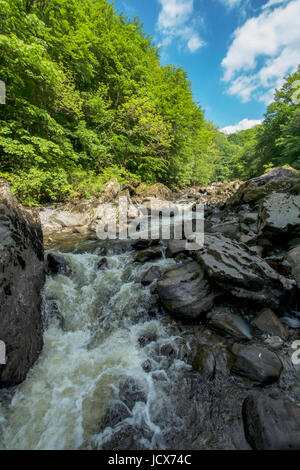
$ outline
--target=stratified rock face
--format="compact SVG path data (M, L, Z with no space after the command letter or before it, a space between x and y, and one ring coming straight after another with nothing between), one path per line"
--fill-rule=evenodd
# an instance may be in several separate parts
M231 370L232 373L249 379L256 383L263 385L267 385L276 382L279 378L283 367L281 361L275 353L265 348L259 347L255 345L243 345L235 343L232 348L232 351L235 356L235 362Z
M255 393L247 397L243 405L243 411L244 425L246 437L253 449L258 450L300 450L300 407L291 402L280 399L276 400L259 393Z
M209 281L206 279L203 269L195 262L190 262L178 268L166 272L164 278L157 282L157 287L159 296L161 302L166 309L175 316L180 319L194 319L199 317L204 313L211 309L218 294L217 292L212 292Z
M196 253L196 259L202 266L207 274L211 279L233 295L237 297L251 300L263 305L277 308L281 299L290 292L295 283L286 279L277 273L262 259L257 256L244 245L217 234L206 234L204 247Z
M27 373L38 357L43 345L41 313L40 314L41 298L40 292L44 283L44 263L43 240L40 221L37 212L25 209L14 200L8 184L5 180L0 180L0 339L6 343L7 363L0 370L0 387L12 386L21 382L25 379Z
M274 191L279 192L290 192L294 193L293 189L299 182L296 172L291 168L278 167L273 169L261 176L250 180L243 184L234 195L229 202L234 205L246 203L254 204Z
M295 195L280 193L272 193L261 202L259 214L260 224L260 231L263 233L267 233L269 238L272 238L272 234L277 237L287 234L290 238L300 236L300 195Z

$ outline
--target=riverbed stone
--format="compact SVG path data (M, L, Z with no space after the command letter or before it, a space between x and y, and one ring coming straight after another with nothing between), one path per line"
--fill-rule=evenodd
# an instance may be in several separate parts
M235 356L235 360L231 372L234 374L247 378L256 383L263 385L271 384L278 381L283 367L281 361L275 353L265 348L255 345L244 345L236 343L232 347L232 352Z
M153 247L142 251L138 252L135 258L135 262L141 263L145 263L149 261L157 259L162 257L162 252L160 247Z
M217 313L213 313L209 317L209 325L218 330L220 330L228 334L237 339L244 340L244 339L249 340L252 338L251 329L250 325L241 317L238 315L234 314L229 311L224 309L224 311Z
M285 340L288 338L288 332L286 327L282 324L280 320L271 309L267 308L260 311L252 322L253 325L263 332L267 333L273 336L278 336Z
M285 259L288 264L290 265L291 269L292 275L296 281L299 289L300 289L300 245L298 245L288 252L288 253Z
M272 193L261 201L259 212L259 228L261 233L266 235L270 239L281 237L284 235L289 238L300 236L300 196L282 193Z
M182 266L168 271L167 271L162 279L158 281L157 288L160 300L162 304L171 314L180 319L195 319L200 317L211 309L215 300L219 294L219 292L212 290L211 286L202 269L197 262L190 262Z
M161 278L163 274L163 269L158 266L152 266L143 277L141 282L143 286L147 286L151 285L154 281L159 279Z
M210 279L230 293L234 296L268 306L277 308L281 300L290 293L296 283L281 276L272 269L264 260L257 256L245 245L229 239L219 234L206 234L203 248L196 252L196 258Z
M47 255L46 264L46 270L47 274L56 275L60 274L69 277L72 275L72 269L70 265L68 263L63 256L58 255L56 254L50 253Z
M213 380L215 375L216 361L214 352L212 347L206 344L202 344L198 346L197 351L192 364L194 370L200 374L204 380Z
M300 406L287 400L281 399L276 399L266 396L261 393L255 393L248 396L243 403L243 413L244 427L247 440L254 450L300 450Z

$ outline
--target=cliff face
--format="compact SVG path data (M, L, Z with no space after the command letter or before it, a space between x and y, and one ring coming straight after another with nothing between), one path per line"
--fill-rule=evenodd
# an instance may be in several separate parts
M16 385L24 380L27 373L38 357L43 345L41 310L41 291L43 287L45 278L44 271L44 256L42 231L39 217L37 211L24 209L14 198L8 184L5 180L0 180L0 339L6 344L6 364L0 367L0 387L6 387Z

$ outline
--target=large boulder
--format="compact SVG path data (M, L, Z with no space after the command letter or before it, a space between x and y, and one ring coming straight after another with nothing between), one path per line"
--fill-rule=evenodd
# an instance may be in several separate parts
M247 397L243 405L243 414L245 433L247 440L254 450L300 450L300 407L294 403L281 399L273 399L260 393L254 393Z
M0 179L0 339L6 343L7 360L6 365L0 367L0 387L6 387L16 385L24 380L27 373L38 357L43 345L41 310L41 292L44 282L44 262L43 239L39 216L35 210L25 210L14 198L6 181Z
M219 294L218 292L212 290L209 282L205 275L203 270L197 262L190 262L180 267L167 271L162 279L158 281L157 288L160 300L164 307L173 315L180 319L194 319L198 318L213 307L214 301Z
M270 239L286 236L291 238L300 236L300 195L295 195L280 193L272 193L261 201L259 212L259 228L261 233L265 235Z
M251 179L242 185L229 201L230 204L237 205L247 203L253 205L272 192L293 192L293 188L299 183L299 177L294 169L290 167L279 167L271 170L265 174L259 177Z
M234 374L245 377L258 384L265 385L271 384L277 381L281 374L283 366L277 355L273 352L265 348L254 345L242 345L237 343L232 346L232 351L235 357L235 361L232 367L231 372Z
M293 288L295 283L281 276L270 267L264 260L257 256L245 245L232 240L219 234L205 234L205 240L204 247L196 253L196 259L202 266L209 278L236 297L251 300L263 305L278 308L279 303Z

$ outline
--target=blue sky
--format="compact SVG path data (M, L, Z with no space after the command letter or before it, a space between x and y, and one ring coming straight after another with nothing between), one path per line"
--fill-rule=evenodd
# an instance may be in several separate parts
M143 23L145 31L151 35L155 44L161 47L161 64L171 63L182 66L187 72L192 85L195 101L199 102L205 111L206 117L221 128L228 127L227 132L250 127L263 117L267 105L271 102L274 89L282 85L282 77L295 70L300 62L300 0L115 0L115 7L130 17L138 15Z

